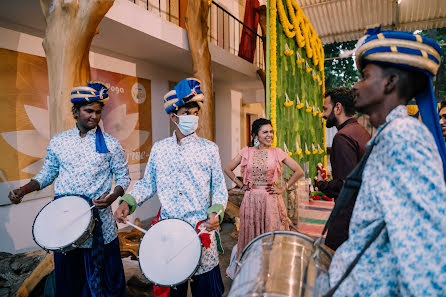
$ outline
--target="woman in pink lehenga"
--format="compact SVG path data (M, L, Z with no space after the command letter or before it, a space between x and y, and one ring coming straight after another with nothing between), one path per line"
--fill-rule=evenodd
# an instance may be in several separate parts
M232 179L239 187L246 190L240 209L240 228L237 246L237 260L242 251L251 240L260 235L267 232L282 230L289 230L289 220L281 193L287 190L289 185L293 185L299 178L303 176L303 171L296 161L295 161L279 148L271 148L271 142L274 135L270 120L261 118L254 121L252 128L252 146L243 148L239 153L226 167L224 171L228 177ZM286 165L294 172L284 187L279 187L275 184L281 173L281 166L283 162ZM233 171L240 164L243 177L243 182L237 179Z

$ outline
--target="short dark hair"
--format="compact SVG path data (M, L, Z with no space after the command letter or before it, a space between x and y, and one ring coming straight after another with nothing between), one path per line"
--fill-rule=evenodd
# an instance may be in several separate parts
M197 107L200 111L200 105L195 101L190 101L192 102L188 102L184 105L177 109L172 111L171 113L177 114L179 109L184 108L187 110Z
M376 64L381 67L383 76L387 76L392 75L398 76L397 90L400 97L404 98L406 101L406 103L420 93L426 88L428 87L429 80L426 74L418 71L399 68L383 64Z
M350 117L356 114L354 99L355 98L353 90L345 87L340 87L338 88L330 89L326 91L325 96L325 98L329 96L330 96L332 105L335 106L339 102L342 106L344 110L346 116Z
M254 139L258 134L262 126L267 125L272 125L270 120L263 118L259 118L253 122L251 130L251 146L254 146Z
M446 97L444 97L440 104L440 106L439 111L444 108L446 107Z
M81 107L97 102L98 103L102 106L100 107L104 107L104 103L99 101L96 101L92 102L79 102L73 103L72 110L73 117L77 120L76 115L75 117L75 112L80 110Z

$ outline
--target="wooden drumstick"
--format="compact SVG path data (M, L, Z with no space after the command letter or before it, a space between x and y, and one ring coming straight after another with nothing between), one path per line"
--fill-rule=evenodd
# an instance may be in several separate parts
M128 220L126 223L127 224L140 231L144 233L147 233L147 231L138 226L134 224L129 222Z
M167 264L170 262L185 250L188 246L194 242L195 238L194 238L191 240L180 249L176 254L166 261L166 265ZM206 232L206 228L202 228L204 229L201 229L197 236L199 236L203 233ZM221 214L222 210L221 210L217 212L216 217L217 217Z

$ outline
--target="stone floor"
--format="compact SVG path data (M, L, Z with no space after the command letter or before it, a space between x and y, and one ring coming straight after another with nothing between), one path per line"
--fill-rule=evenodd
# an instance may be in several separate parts
M41 250L31 252L18 254L13 254L2 252L0 252L0 297L6 297L15 296L15 293L24 281L45 256L47 252ZM43 290L44 283L38 287L39 292Z

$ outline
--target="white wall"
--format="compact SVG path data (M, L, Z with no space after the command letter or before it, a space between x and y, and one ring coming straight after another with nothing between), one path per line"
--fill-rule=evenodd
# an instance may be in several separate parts
M215 116L216 126L216 142L219 147L222 166L224 168L240 150L240 117L242 97L241 92L231 90L229 86L221 84L221 85L216 84L215 89L216 94L215 97L215 108L216 112ZM229 178L225 176L227 188L232 188L234 184ZM238 167L235 172L237 175L241 174Z

